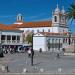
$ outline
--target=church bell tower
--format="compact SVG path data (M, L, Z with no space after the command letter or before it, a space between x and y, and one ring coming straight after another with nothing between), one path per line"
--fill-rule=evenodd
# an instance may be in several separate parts
M17 17L17 22L22 22L23 21L23 17L22 14L18 14Z
M57 30L58 28L58 32L68 32L67 19L67 15L64 9L64 8L63 6L61 12L57 3L57 6L55 10L52 14L52 27L56 27Z

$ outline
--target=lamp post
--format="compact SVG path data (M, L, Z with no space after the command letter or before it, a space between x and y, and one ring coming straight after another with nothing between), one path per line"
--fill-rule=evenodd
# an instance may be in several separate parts
M75 38L74 40L74 54L75 52Z
M69 37L68 42L70 46L71 43L71 31L69 29Z
M0 29L0 47L1 45L1 41L2 31Z
M59 40L59 52L60 50L60 38Z
M32 35L32 44L31 55L31 66L33 66L33 57L34 53L33 48L33 32Z

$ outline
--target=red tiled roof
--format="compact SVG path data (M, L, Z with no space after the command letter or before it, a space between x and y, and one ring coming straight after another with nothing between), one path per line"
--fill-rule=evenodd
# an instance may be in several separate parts
M9 26L2 24L0 24L0 30L18 30L18 28L13 28Z
M62 33L58 33L48 32L38 32L41 34L46 36L55 35L67 35L69 33L67 32ZM37 32L36 34L38 34Z
M52 25L52 21L45 21L41 22L22 22L22 24L16 24L18 23L10 25L10 27L19 28L28 28L41 27L51 27Z
M20 28L29 28L42 27L51 27L52 25L52 21L44 21L42 22L20 22L22 24L18 24L19 22L16 23L16 24L8 25L0 24L0 30L18 30Z

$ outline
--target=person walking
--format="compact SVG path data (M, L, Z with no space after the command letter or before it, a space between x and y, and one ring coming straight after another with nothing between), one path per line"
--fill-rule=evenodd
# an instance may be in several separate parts
M28 53L28 57L32 56L31 55L31 48L29 48Z
M61 51L57 50L57 58L60 58L60 52Z

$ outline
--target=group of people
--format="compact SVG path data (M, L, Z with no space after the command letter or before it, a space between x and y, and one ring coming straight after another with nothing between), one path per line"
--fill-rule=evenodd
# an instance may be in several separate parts
M3 53L7 54L8 53L12 53L10 54L15 53L15 49L13 48L3 48Z
M11 48L12 47L8 48L10 47L4 47L3 49L2 47L3 53L8 54L8 53L12 54L17 52L18 51L15 47ZM20 48L20 50L22 50L28 54L28 57L31 57L33 55L34 57L34 49L33 51L32 47L28 47L24 48Z

